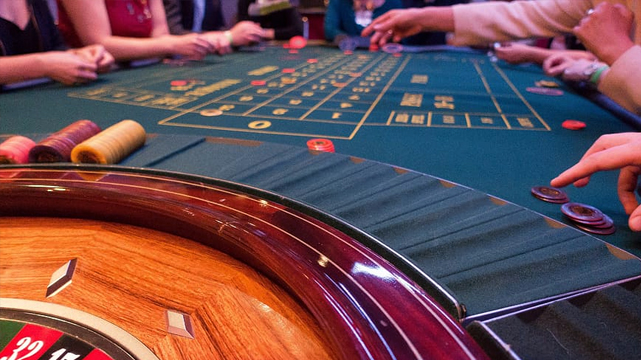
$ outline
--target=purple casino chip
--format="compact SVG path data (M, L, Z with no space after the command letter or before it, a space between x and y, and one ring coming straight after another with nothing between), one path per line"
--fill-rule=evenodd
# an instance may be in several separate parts
M526 91L537 94L551 96L560 96L564 94L563 90L550 88L542 87L528 87L527 86Z
M392 54L399 53L403 51L403 45L396 43L388 43L382 46L382 51Z
M598 223L602 221L604 215L601 211L594 207L588 205L577 203L570 202L572 203L565 203L561 208L562 213L572 220L578 220L582 222L589 222Z

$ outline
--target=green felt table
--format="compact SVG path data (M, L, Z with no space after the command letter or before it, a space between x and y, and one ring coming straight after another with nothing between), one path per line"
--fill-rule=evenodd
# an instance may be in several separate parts
M357 51L349 55L331 47L311 46L294 53L279 46L250 49L181 66L163 63L102 75L99 81L79 88L51 84L0 94L0 134L51 133L78 119L90 119L104 128L125 118L141 122L148 133L201 135L266 141L305 147L308 140L314 138L331 139L337 152L394 165L448 180L495 196L564 222L559 206L538 201L529 193L532 186L548 184L549 180L577 161L594 140L606 133L636 130L555 79L546 77L538 66L516 66L491 61L485 53L466 50L407 52L397 56L380 52ZM595 175L587 189L566 188L571 200L596 206L614 219L618 230L615 234L600 238L637 255L641 254L641 240L626 225L626 217L616 195L616 172ZM559 84L562 96L536 94L528 91L538 80L551 80ZM567 119L582 120L588 127L579 131L565 130L560 124ZM221 109L221 116L202 116L202 110ZM172 86L172 80L187 80L186 85ZM266 85L252 86L252 80L264 80Z
M363 242L409 275L455 317L467 324L489 353L508 338L519 354L536 354L541 344L526 335L539 329L551 344L561 333L546 335L550 324L543 316L534 331L507 314L518 311L546 312L532 307L560 301L555 307L564 307L565 299L603 288L641 279L641 260L632 255L641 255L641 238L627 228L627 218L616 196L617 172L595 174L588 188L566 188L571 200L596 206L612 218L618 230L611 236L593 236L577 231L562 214L560 205L543 202L530 195L531 187L548 184L553 177L576 162L601 134L638 130L638 124L602 108L557 79L546 77L538 66L495 62L483 51L437 47L394 54L358 50L348 54L327 46L309 46L294 52L279 46L264 46L192 63L163 62L104 74L94 83L72 88L53 83L0 92L0 140L15 133L39 139L79 119L90 119L103 128L129 118L141 123L150 135L146 145L113 169L151 169L224 180L274 201L282 201L330 223ZM593 312L570 316L571 323L586 318L592 339L576 341L578 349L604 336ZM332 140L337 154L308 152L306 142L318 138ZM614 300L640 313L641 300L637 293L626 293ZM542 94L531 91L541 79L557 83L556 94ZM634 331L627 330L629 347L619 353L624 359L639 343ZM560 125L569 118L587 123L583 130L567 130ZM606 313L612 306L578 301ZM623 321L617 317L598 321L619 327Z

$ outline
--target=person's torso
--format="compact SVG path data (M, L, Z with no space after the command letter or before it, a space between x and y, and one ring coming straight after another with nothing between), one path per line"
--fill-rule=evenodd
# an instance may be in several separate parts
M39 34L38 33L36 24L34 24L33 17L22 30L19 26L12 22L3 18L0 18L0 41L2 48L0 52L0 55L20 55L42 51L42 46Z
M111 35L116 36L144 38L151 36L153 28L152 18L148 0L104 0L108 15L111 28ZM75 47L80 47L84 45L80 40L64 7L58 0L59 29L70 46Z

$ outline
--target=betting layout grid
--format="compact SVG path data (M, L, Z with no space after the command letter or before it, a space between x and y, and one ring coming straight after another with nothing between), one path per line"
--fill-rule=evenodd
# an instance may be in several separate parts
M388 53L363 51L347 54L342 52L310 48L291 50L270 47L260 52L248 53L230 60L234 66L180 66L160 76L156 74L118 81L104 86L71 92L68 96L166 110L157 116L159 125L178 126L343 139L352 139L360 127L370 125L514 129L523 130L550 130L549 126L502 70L486 58L478 55L437 53L393 55ZM453 87L448 74L453 74L469 80ZM430 62L429 68L422 66L426 61Z

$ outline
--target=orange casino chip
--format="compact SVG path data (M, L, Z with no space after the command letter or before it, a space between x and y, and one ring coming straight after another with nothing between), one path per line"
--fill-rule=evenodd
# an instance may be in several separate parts
M266 85L266 81L264 80L254 80L250 82L251 85L256 86L262 86Z

